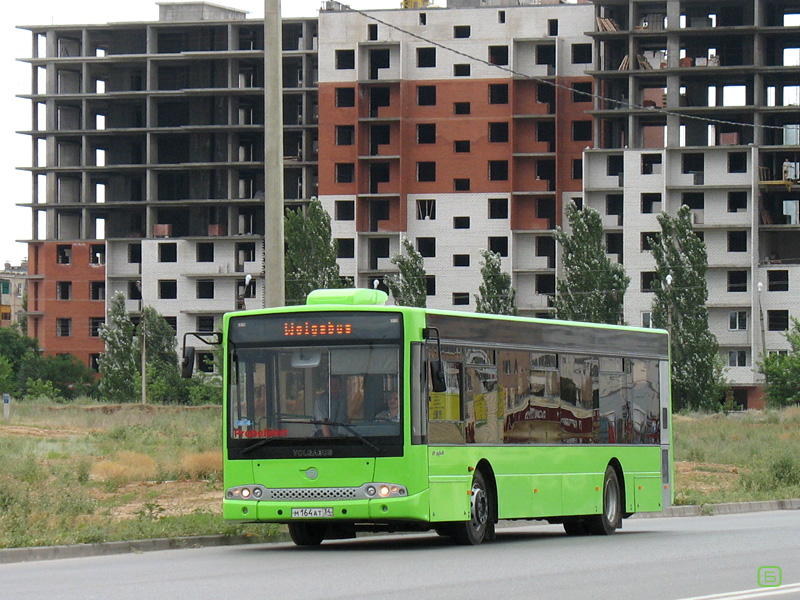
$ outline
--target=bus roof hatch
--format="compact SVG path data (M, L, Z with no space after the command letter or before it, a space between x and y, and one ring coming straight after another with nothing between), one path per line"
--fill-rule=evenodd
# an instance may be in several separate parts
M312 291L307 297L306 305L381 305L386 303L388 299L388 295L381 290L371 289L345 288L347 289L320 289Z

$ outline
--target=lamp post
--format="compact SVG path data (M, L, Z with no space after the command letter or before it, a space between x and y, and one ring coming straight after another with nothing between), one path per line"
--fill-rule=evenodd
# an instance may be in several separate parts
M141 404L147 405L146 386L146 320L142 285L141 280L136 282L136 285L140 294L140 305L141 311L140 326L141 348Z
M765 331L764 322L764 317L762 303L762 299L763 283L759 281L757 284L757 290L758 294L757 299L757 304L758 308L760 329L761 347L761 353L765 355L766 353Z
M668 332L670 339L670 345L672 345L672 330L673 322L672 312L673 302L671 297L672 291L671 284L672 286L673 278L672 274L667 274L665 278L666 287L667 293L665 298L667 305Z

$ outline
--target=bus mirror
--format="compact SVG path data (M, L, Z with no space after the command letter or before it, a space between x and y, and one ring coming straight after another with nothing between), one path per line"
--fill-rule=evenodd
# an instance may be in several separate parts
M185 346L181 363L181 374L183 378L187 379L192 377L195 358L195 348Z
M321 355L319 352L310 352L306 350L301 350L292 354L291 363L292 368L299 369L315 368L320 365Z
M435 360L430 362L432 388L434 392L440 393L445 392L447 388L445 379L443 363L441 360Z

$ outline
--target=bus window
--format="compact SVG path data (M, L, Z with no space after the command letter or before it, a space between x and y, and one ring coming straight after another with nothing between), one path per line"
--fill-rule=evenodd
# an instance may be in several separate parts
M429 390L429 443L462 443L466 442L463 403L463 354L460 347L443 347L441 355L444 367L446 386L446 391L438 393Z
M630 409L630 443L638 444L645 443L660 443L659 372L658 360L651 360L630 359L629 393Z
M561 386L560 420L561 432L561 442L566 443L590 443L598 441L598 407L599 393L597 360L591 357L565 354L560 354L559 359Z
M621 443L625 438L624 419L623 415L627 414L626 401L626 378L623 368L623 360L619 358L600 357L599 362L599 442L604 443Z

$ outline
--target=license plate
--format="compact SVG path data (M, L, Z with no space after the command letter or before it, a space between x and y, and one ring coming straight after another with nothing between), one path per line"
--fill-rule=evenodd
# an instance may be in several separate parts
M333 508L293 508L291 514L292 518L333 518Z

